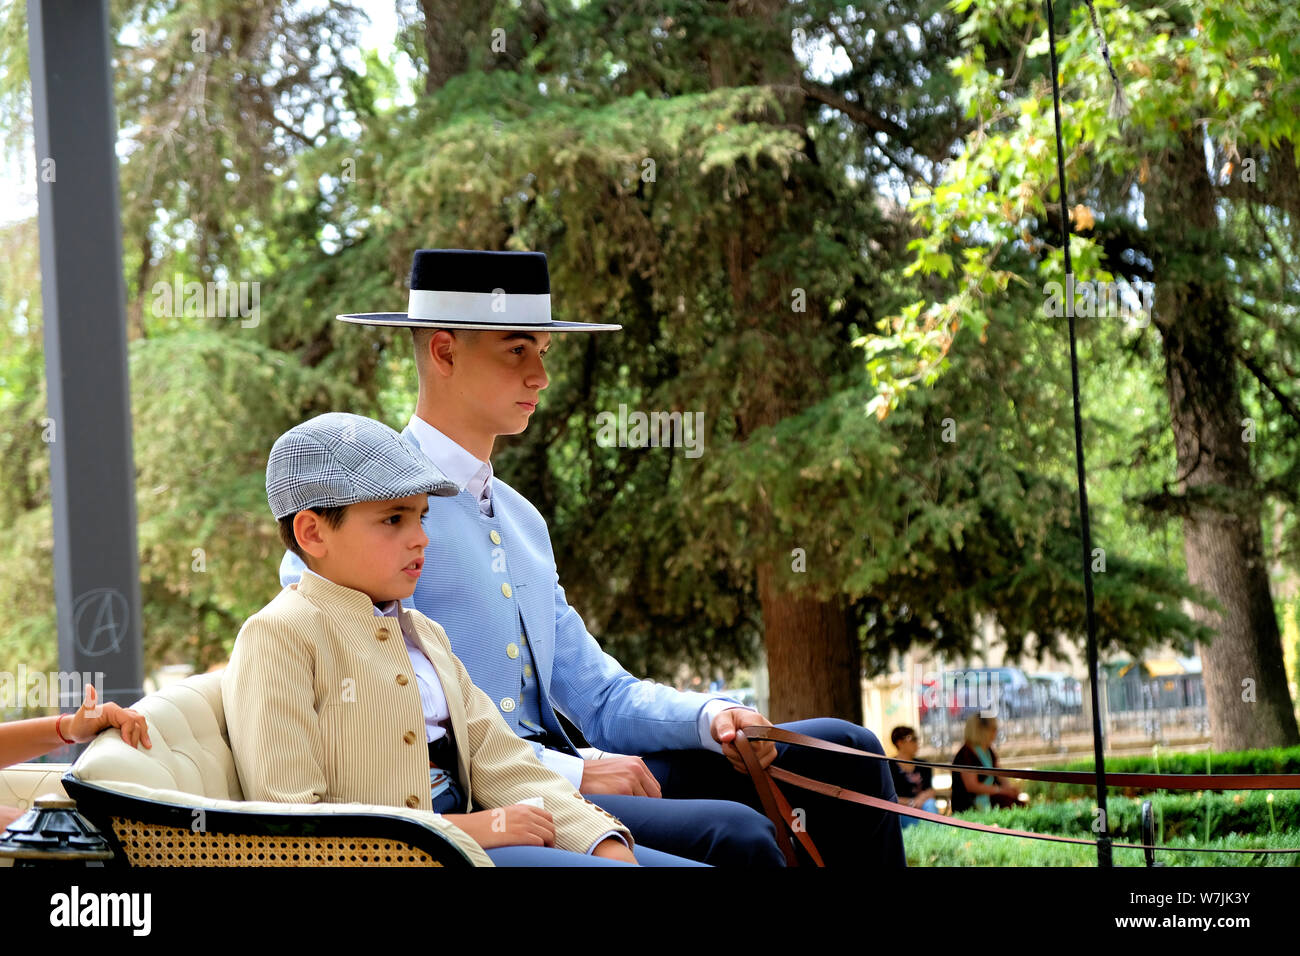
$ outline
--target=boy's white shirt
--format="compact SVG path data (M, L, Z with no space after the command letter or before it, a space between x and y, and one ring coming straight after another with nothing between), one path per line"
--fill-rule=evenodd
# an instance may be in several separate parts
M413 414L409 423L422 451L452 482L474 494L482 513L491 517L491 479L493 474L491 463L479 459L440 430ZM714 699L705 704L698 715L697 728L701 748L723 754L721 744L712 737L712 724L717 715L727 709L751 709L728 701ZM539 756L544 765L567 779L576 789L580 789L585 759L545 747ZM585 747L582 752L587 759L608 755L603 752Z

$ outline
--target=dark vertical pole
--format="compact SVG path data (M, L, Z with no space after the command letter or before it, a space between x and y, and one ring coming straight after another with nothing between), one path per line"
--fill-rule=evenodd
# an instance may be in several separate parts
M60 669L90 676L103 672L102 696L126 705L141 696L140 596L120 225L116 125L112 91L108 6L106 0L28 0L29 42L38 187L38 209L48 413L44 436L50 447L54 543L53 554ZM60 700L62 707L78 706L81 694L78 686L75 701Z
M1074 284L1069 245L1069 218L1063 144L1061 130L1060 97L1053 8L1052 0L1045 0L1048 25L1050 62L1054 110L1062 239L1066 277L1066 291L1072 379L1075 445L1083 559L1088 665L1092 681L1093 728L1097 805L1101 812L1100 829L1097 843L1098 865L1106 868L1112 866L1112 852L1108 822L1103 741L1101 731L1098 693L1099 669L1091 564L1092 550L1083 443L1076 332L1073 299Z

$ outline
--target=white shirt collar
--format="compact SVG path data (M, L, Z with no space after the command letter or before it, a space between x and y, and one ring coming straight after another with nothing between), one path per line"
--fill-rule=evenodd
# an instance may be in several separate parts
M493 475L491 463L477 458L462 446L433 426L414 414L410 421L409 426L422 452L452 481L472 494L476 501L486 499L490 501L491 493L490 481Z

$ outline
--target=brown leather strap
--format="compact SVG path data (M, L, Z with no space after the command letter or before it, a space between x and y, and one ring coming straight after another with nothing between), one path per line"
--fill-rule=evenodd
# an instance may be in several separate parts
M1093 846L1094 840L1064 837L984 824L952 817L947 817L870 796L818 781L772 766L765 772L774 778L831 797L857 803L889 812L897 813L954 827L1004 835L1055 842L1079 844ZM1300 853L1300 849L1245 849L1168 847L1157 845L1112 842L1111 847L1162 850L1173 852L1265 853L1286 854Z
M779 787L772 783L772 791L776 802L781 812L783 820L811 858L817 867L824 867L825 865L820 854L803 824L803 819L797 816Z
M744 730L738 728L736 732L735 743L758 794L763 810L775 826L777 841L786 859L787 866L793 867L799 865L786 829L785 822L777 806L774 794L778 793L774 783L768 773L760 765Z
M770 767L767 772L773 777L803 788L831 797L857 803L878 809L942 823L961 828L1008 835L1014 835L1049 841L1093 845L1094 840L1056 836L993 826L935 814L926 811L863 794L833 785L827 784L775 767ZM1111 844L1115 846L1124 846L1127 844Z
M774 766L763 769L758 761L749 738L759 738L770 729L750 727L749 731L737 730L735 742L757 791L764 810L776 827L778 842L786 856L788 866L798 866L791 843L785 832L787 827L800 836L807 837L807 833L794 827L795 816L773 781L777 779L826 796L857 803L881 810L934 821L961 828L1059 842L1093 845L1093 840L1038 834L950 818L811 779ZM810 853L819 867L825 865L814 848ZM850 748L828 745L828 749L858 753ZM804 844L808 850L811 839Z
M796 817L774 780L778 780L833 798L962 829L1038 840L1094 846L1095 840L1059 836L1001 827L940 815L825 783L773 766L763 769L753 751L751 740L774 740L830 751L886 759L900 759L862 751L773 727L753 727L737 731L736 746L756 787L765 812L776 826L778 841L790 866L799 865L785 830L789 826L819 866L825 866L806 832L794 825ZM1186 781L1223 780L1286 780L1277 789L1296 788L1300 775L1201 775L1116 774L1107 776L1108 782L1113 777L1160 781L1141 785L1174 789L1212 789L1207 785L1189 786ZM1112 847L1173 852L1205 852L1251 854L1298 854L1300 849L1239 849L1200 847L1170 847L1153 844L1111 842ZM1009 776L1033 774L1029 779L1046 779L1061 782L1092 784L1096 781L1091 774L1080 772L1005 771L997 767L997 773ZM913 764L951 769L989 772L991 768L906 761ZM1265 789L1261 787L1239 786L1234 789ZM1183 782L1175 786L1167 782L1170 778Z
M980 774L1019 779L1064 783L1095 787L1095 773L1091 771L1054 771L962 765L909 760L865 751L833 743L775 727L750 726L745 730L750 741L764 740L794 744L811 748L936 769L976 772ZM1247 790L1300 789L1300 774L1159 774L1106 772L1107 787L1122 787L1175 790Z

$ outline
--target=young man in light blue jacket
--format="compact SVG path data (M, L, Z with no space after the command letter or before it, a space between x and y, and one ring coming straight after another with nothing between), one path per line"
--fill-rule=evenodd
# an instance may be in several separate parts
M542 761L627 825L639 844L717 865L782 865L784 859L733 743L737 728L771 725L761 714L723 696L690 693L635 678L602 649L564 598L545 521L524 496L493 475L490 461L496 437L524 431L548 382L543 361L552 333L617 330L621 326L552 321L546 258L541 253L422 249L414 255L408 312L339 315L344 322L412 327L419 380L417 410L402 434L462 489L458 496L429 498L427 562L411 603L445 628L456 654L514 731L533 745ZM898 816L801 792L807 827L828 864L905 866ZM761 760L889 800L896 799L887 763L762 743L756 744ZM883 754L876 735L844 720L820 719L781 725L789 730ZM554 713L563 713L592 745L617 756L583 759ZM302 562L288 552L280 568L283 585L298 579Z

